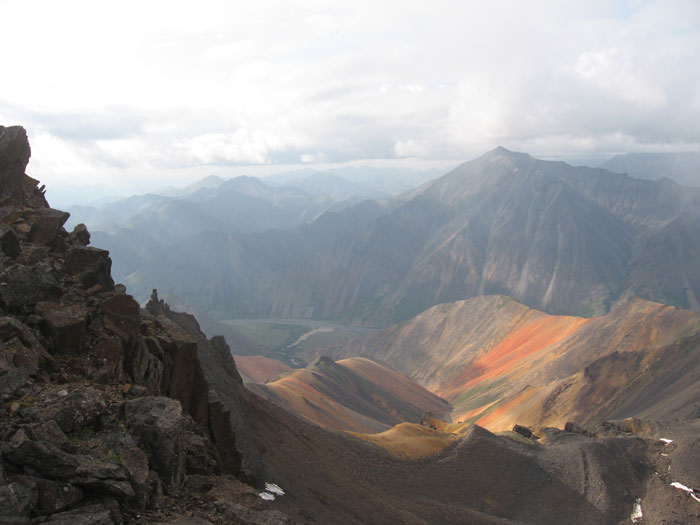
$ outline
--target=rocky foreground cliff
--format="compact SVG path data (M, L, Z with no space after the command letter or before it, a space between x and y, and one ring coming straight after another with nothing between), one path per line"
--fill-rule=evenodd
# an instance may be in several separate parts
M155 294L145 310L111 278L109 252L89 246L90 234L82 224L69 233L62 227L69 214L50 208L37 181L24 174L31 153L25 131L20 127L0 127L0 523L118 523L171 521L196 522L195 510L213 522L283 523L288 520L277 511L269 510L253 485L262 483L262 464L236 392L243 387L224 337L205 338L192 315L173 313Z
M247 523L547 523L697 523L700 517L699 419L679 422L626 421L605 423L594 428L542 429L540 442L526 436L497 436L475 425L436 455L408 461L345 433L329 431L297 417L244 389L224 338L206 339L192 316L171 311L154 293L145 310L111 278L109 253L89 246L89 233L83 225L68 233L63 227L68 214L50 208L37 181L24 174L30 154L26 133L20 126L0 129L0 524L48 523L55 525L154 523L196 524Z

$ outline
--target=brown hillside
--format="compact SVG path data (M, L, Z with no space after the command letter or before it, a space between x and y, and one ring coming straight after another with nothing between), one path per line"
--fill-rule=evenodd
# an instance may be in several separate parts
M501 296L489 296L435 306L406 323L350 341L332 351L332 356L366 355L385 361L437 394L444 397L454 406L453 419L473 421L492 430L507 430L515 424L562 426L567 421L596 422L607 418L642 417L692 417L697 413L700 390L700 379L697 375L698 335L700 331L700 315L694 312L641 300L634 300L620 306L607 315L591 319L548 315Z

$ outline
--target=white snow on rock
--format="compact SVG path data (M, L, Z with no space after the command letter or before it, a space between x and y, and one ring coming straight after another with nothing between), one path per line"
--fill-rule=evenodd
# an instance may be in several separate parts
M673 440L671 439L664 438L660 438L660 441L664 442L667 445L673 442Z
M630 518L633 523L640 523L643 519L643 514L641 506L641 498L637 498L633 506L632 514L631 514Z
M261 492L260 494L259 492L259 497L264 500L269 501L273 501L275 500L275 496L272 494L268 492Z
M265 490L270 493L274 494L278 496L283 496L285 493L283 489L277 485L275 484L270 483L266 483L265 486Z
M675 488L677 488L686 492L696 501L700 503L700 498L698 498L695 494L695 493L694 489L688 487L678 482L674 482L670 484Z

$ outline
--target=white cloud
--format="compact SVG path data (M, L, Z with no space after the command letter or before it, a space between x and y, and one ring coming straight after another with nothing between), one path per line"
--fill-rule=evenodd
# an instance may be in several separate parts
M0 27L5 40L23 43L3 58L3 89L0 95L0 116L27 126L32 136L37 170L110 177L116 171L141 180L164 169L191 168L207 176L208 166L395 159L466 159L498 144L517 149L557 148L553 151L529 151L552 154L621 148L700 148L700 3L693 1L608 2L506 1L483 3L447 0L438 4L425 1L267 2L208 0L199 3L125 0L117 4L75 0L22 2L0 1L3 14ZM51 150L52 161L39 148Z

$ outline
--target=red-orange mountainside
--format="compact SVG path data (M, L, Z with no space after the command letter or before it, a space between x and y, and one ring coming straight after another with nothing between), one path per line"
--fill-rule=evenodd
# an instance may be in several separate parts
M636 299L619 306L606 315L590 319L568 316L553 316L527 307L505 296L486 296L435 306L407 322L373 334L353 339L329 352L335 358L364 355L386 362L453 405L452 420L475 422L493 431L509 429L516 423L534 426L545 425L562 427L569 420L581 423L595 423L604 419L629 417L666 418L687 418L697 416L700 396L700 378L696 373L700 347L700 313Z

